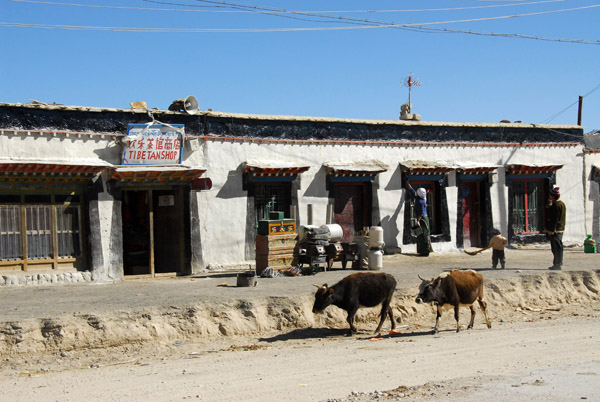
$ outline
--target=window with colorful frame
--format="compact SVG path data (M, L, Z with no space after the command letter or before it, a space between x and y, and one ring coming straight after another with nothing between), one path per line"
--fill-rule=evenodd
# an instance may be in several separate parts
M560 169L563 165L531 165L516 164L506 166L506 184L508 188L509 203L508 207L509 235L523 236L527 237L534 236L542 236L544 228L545 208L549 188L556 182L556 171Z
M543 231L544 219L545 180L542 178L525 178L521 179L514 179L511 181L512 195L511 199L512 203L511 213L512 215L512 229L515 234L521 234L540 233Z

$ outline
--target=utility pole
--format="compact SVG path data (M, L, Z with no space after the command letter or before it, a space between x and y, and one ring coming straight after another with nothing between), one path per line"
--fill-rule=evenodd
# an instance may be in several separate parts
M582 109L583 97L581 96L579 96L578 113L577 125L581 126L582 124Z

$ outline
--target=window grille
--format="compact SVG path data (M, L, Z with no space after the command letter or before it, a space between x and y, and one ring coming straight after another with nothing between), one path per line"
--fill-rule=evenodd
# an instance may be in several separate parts
M513 229L514 233L538 233L542 231L543 205L542 199L543 189L543 181L540 179L524 179L522 180L513 180L512 184L513 204L512 212L513 224Z
M0 205L0 256L2 260L8 260L23 259L22 249L21 216L21 207L18 205Z
M80 255L81 251L80 246L79 206L56 206L57 222L57 233L58 255L60 258L71 257L75 257Z
M43 260L62 258L78 258L82 255L81 240L81 207L77 204L62 203L64 196L43 196L43 198L26 195L13 200L3 196L4 201L16 201L20 203L0 204L0 261ZM67 200L78 200L78 196ZM39 203L27 203L35 200ZM40 201L45 203L39 205Z
M288 183L280 184L266 184L259 183L255 184L254 197L254 201L256 221L255 224L258 228L258 220L269 219L268 212L273 211L283 211L286 218L289 217L290 201L290 189Z
M26 221L27 247L27 255L29 259L50 258L53 256L52 227L51 205L29 205L25 207Z

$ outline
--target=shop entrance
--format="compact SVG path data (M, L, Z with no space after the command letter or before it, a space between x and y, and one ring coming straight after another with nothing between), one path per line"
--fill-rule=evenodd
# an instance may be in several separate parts
M162 274L176 274L184 272L184 260L185 250L184 233L185 229L183 191L180 187L171 189L149 190L127 190L123 192L122 212L123 226L123 249L124 271L125 276L140 275L147 275L154 276Z

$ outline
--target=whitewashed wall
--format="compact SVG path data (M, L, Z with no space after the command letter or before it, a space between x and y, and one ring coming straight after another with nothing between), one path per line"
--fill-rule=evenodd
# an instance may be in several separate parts
M405 146L294 142L210 140L203 143L199 151L184 150L184 166L207 168L204 175L212 180L213 185L210 190L193 193L197 207L199 239L192 242L192 251L202 262L194 265L195 270L206 267L220 269L253 264L247 258L247 192L242 189L242 163L249 159L278 160L311 166L308 171L301 174L298 204L298 218L301 225L307 223L308 204L312 205L314 224L326 223L328 196L325 184L326 173L322 163L378 160L388 165L389 170L378 175L374 187L379 210L373 212L384 228L384 240L387 245L399 245L404 252L415 252L415 245L402 245L405 191L400 188L402 180L399 163L409 160L423 160L433 162L494 164L499 165L491 189L493 225L506 233L508 221L508 190L505 184L504 164L564 164L563 168L557 171L557 183L568 209L567 228L564 237L565 243L582 243L587 232L598 236L598 206L600 202L597 183L590 182L591 164L600 165L600 154L587 154L584 162L583 145L564 147L442 146L427 144L420 146ZM0 135L0 159L4 161L21 161L120 164L121 150L114 137L97 135L31 134ZM457 191L454 174L451 173L446 191L449 211L451 242L432 244L435 251L455 249ZM102 225L102 261L120 261L106 254L105 245L116 244L111 237L115 231L110 229L106 212L111 210L111 198L101 199ZM107 278L115 278L114 268L93 267L104 271ZM110 253L121 253L120 249L113 249Z
M312 166L307 172L301 174L298 211L300 224L306 224L308 204L312 204L314 224L326 223L328 196L325 186L325 171L321 166L327 162L345 162L377 160L388 164L389 170L378 175L374 188L378 201L379 211L374 211L373 216L379 217L384 229L384 239L387 245L398 245L406 252L416 252L416 245L402 245L405 191L401 189L401 176L398 163L408 160L425 160L433 162L499 164L491 190L493 225L507 234L508 220L508 190L505 184L505 173L503 165L516 164L564 164L563 168L557 172L557 183L561 188L562 197L568 208L568 223L564 238L565 243L582 243L586 231L584 215L584 187L579 179L583 177L582 146L556 147L459 146L455 147L425 145L416 147L315 144L282 143L270 142L210 141L204 144L204 166L213 183L212 190L198 193L199 200L203 257L207 265L215 264L224 267L250 263L244 260L246 243L244 237L246 232L247 194L242 188L242 163L248 159L279 160ZM458 194L453 173L446 191L449 211L451 242L433 243L435 252L456 249L457 201Z

